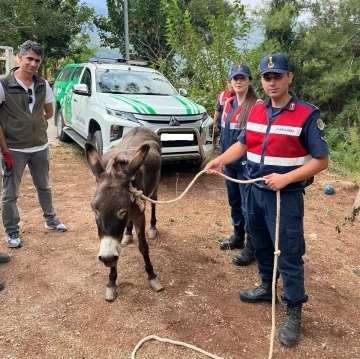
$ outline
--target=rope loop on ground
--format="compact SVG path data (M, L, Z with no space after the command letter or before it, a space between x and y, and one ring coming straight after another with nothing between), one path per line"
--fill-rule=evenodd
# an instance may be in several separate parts
M129 183L129 190L131 194L131 200L137 203L141 211L145 211L145 205L146 201L155 204L168 204L176 202L183 198L201 175L205 173L215 173L230 181L242 184L259 182L266 180L263 177L249 180L238 180L227 176L220 172L216 172L212 170L201 170L194 178L180 196L172 200L162 201L157 201L147 197L143 193L143 192L136 189ZM279 243L280 213L280 189L276 193L276 199L277 203L275 238L274 265L272 283L272 323L270 339L270 347L268 359L271 359L273 354L274 339L275 335L275 317L276 313L275 309L276 299L277 270L278 262L278 258L282 252L278 249ZM140 341L134 349L132 354L131 359L135 359L136 352L144 342L153 339L163 342L184 346L204 354L211 358L222 359L222 358L213 355L203 351L203 350L189 344L168 339L160 338L154 335L150 335Z
M224 359L222 358L217 356L209 353L197 347L190 344L165 338L161 338L157 336L153 335L151 335L142 339L136 346L133 351L131 355L131 359L135 359L135 356L137 351L141 346L144 342L151 340L159 340L157 341L168 343L185 347L191 349L207 356L210 358L215 359Z

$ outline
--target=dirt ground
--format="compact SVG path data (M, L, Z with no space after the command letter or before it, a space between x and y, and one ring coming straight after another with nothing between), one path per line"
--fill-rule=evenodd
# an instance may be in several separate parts
M189 192L179 203L157 206L158 238L149 241L152 263L165 289L157 294L148 285L141 256L136 245L124 248L118 266L118 298L112 304L104 300L108 271L97 259L99 241L90 202L95 189L95 184L82 152L76 145L63 145L56 142L51 143L51 180L54 204L59 217L68 227L67 233L51 233L44 229L42 215L28 170L24 176L18 203L21 214L21 233L23 248L9 250L3 240L0 251L11 254L11 263L0 265L0 276L7 286L0 294L0 358L128 359L139 341L150 334L191 344L224 359L268 358L271 327L271 305L242 303L238 297L238 289L253 287L259 283L256 264L241 268L230 264L237 251L225 252L219 250L219 241L231 234L228 203L222 177L202 175ZM360 358L360 222L358 218L354 226L343 226L340 235L334 230L350 210L358 189L352 181L326 172L317 177L315 183L307 190L305 228L307 251L305 256L306 284L309 300L303 311L303 324L299 344L291 349L286 349L275 339L273 358L291 359L296 358L340 358L353 359ZM136 359L205 359L207 356L179 346L147 340L136 353ZM159 193L159 200L173 199L182 193L197 173L185 167L174 166L163 169ZM276 306L276 334L283 321L286 308L278 302ZM323 190L324 184L334 184L336 192L333 196L324 195Z

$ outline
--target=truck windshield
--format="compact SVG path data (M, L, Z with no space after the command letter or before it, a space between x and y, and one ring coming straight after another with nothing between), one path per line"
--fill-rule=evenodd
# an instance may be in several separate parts
M158 73L142 71L128 71L112 69L96 69L96 88L97 92L106 93L136 94L141 95L177 95L177 92L165 77Z

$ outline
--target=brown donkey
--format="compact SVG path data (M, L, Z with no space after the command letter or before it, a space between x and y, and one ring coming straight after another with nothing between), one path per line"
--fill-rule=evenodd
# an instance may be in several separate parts
M144 208L140 209L137 203L133 199L129 190L130 183L135 188L142 191L144 195L156 200L161 168L161 143L159 137L153 130L143 127L136 127L129 131L123 138L119 144L101 157L92 144L86 142L85 149L86 159L97 181L97 188L91 204L95 215L100 243L99 259L105 266L110 267L109 280L106 290L106 300L111 301L116 300L117 262L120 256L122 239L126 227L127 240L132 237L131 231L133 223L138 239L139 250L143 256L150 286L157 291L163 288L153 270L149 255L149 248L145 236L145 213ZM151 204L150 238L154 238L156 234L156 227L155 204Z

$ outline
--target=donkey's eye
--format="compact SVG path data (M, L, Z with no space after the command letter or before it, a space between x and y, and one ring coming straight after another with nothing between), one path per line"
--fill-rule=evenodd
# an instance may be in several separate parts
M127 213L127 209L122 209L117 212L117 216L120 220L124 219Z

